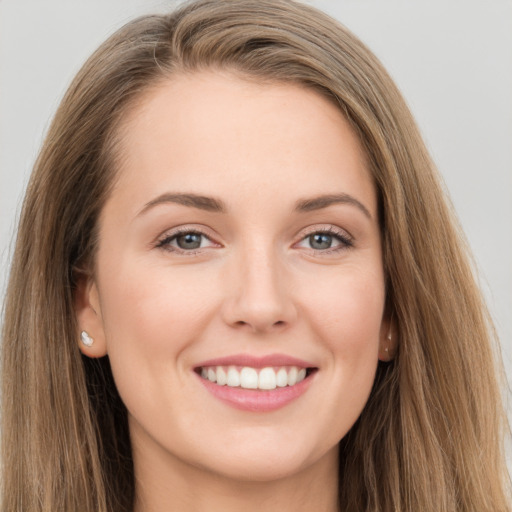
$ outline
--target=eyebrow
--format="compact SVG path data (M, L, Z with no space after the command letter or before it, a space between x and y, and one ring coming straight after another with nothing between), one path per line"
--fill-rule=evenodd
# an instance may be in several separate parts
M139 215L159 204L174 203L211 212L222 213L227 213L227 208L225 204L222 200L216 198L189 193L165 193L145 204ZM340 194L321 195L311 198L299 199L295 204L294 211L301 212L307 212L314 211L329 207L334 204L348 204L356 207L368 217L371 221L372 217L368 209L359 200L348 194L342 193Z
M156 205L168 203L173 203L204 210L212 212L224 213L228 210L222 200L211 197L188 193L165 193L152 200L146 204L139 213L139 215L145 212Z
M295 204L295 211L306 212L313 211L329 207L334 204L346 204L354 206L364 213L371 221L372 217L369 211L364 204L349 194L342 193L340 194L321 195L313 198L305 199L299 199Z

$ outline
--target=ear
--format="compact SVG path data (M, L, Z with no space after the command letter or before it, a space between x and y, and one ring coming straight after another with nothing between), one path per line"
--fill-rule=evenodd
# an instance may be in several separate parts
M384 318L381 325L378 357L380 361L387 362L392 361L396 355L398 343L396 328L393 322L390 318Z
M82 353L87 356L93 358L97 358L105 356L107 352L104 327L102 317L98 289L96 284L93 278L87 275L81 275L78 280L77 287L75 291L75 309L78 327L77 342ZM92 340L92 344L84 344L81 334L84 330Z

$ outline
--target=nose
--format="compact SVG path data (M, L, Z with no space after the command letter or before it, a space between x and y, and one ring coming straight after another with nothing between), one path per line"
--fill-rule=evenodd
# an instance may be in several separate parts
M276 256L272 248L263 250L247 251L238 258L235 264L231 265L228 272L229 276L226 284L228 288L223 306L223 313L224 321L232 327L256 333L272 332L276 330L281 330L292 324L298 316L294 301L292 288L285 262Z

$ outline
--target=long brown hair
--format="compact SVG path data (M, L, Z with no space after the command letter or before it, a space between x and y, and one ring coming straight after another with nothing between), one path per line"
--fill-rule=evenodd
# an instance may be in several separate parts
M129 512L134 504L133 468L125 410L112 379L108 359L93 360L80 356L73 298L77 274L94 265L97 220L119 168L117 141L120 120L151 86L177 73L220 67L259 81L299 83L320 92L338 105L362 141L378 192L387 290L387 314L392 317L400 344L394 362L379 366L372 394L359 420L340 444L339 501L341 510L391 512L506 511L508 482L503 444L506 421L496 376L494 332L471 269L465 243L442 189L440 181L408 109L391 79L371 52L345 28L313 8L289 0L204 0L188 3L169 15L141 17L120 29L95 52L75 78L57 112L38 159L25 198L7 294L3 335L2 380L2 511Z

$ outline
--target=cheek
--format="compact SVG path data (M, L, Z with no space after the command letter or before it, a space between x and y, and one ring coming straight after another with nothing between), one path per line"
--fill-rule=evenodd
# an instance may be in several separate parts
M107 339L109 354L112 360L122 351L124 360L130 356L145 359L148 364L157 364L163 361L161 357L177 354L196 338L210 318L217 299L211 281L206 279L191 279L189 273L182 273L159 267L145 266L134 262L130 265L125 264L118 267L105 282L102 298L102 313Z
M334 444L344 437L357 420L366 404L374 382L378 361L378 352L385 298L384 282L380 267L376 265L371 268L345 268L343 272L338 269L329 276L324 277L317 275L314 288L309 288L308 294L303 293L303 318L307 318L310 323L308 330L314 334L317 345L325 349L322 365L323 371L319 376L322 380L322 392L316 406L316 415L325 419L322 439L328 443Z
M110 271L107 278L102 280L103 285L101 307L106 337L108 354L117 389L129 411L140 418L155 417L154 403L163 409L172 410L180 403L178 398L167 391L174 389L182 389L188 384L182 363L182 354L200 338L212 316L218 301L210 280L202 279L192 280L190 273L178 272L174 269L143 265L135 260L129 265L118 260L117 268Z
M308 300L309 309L317 311L313 316L321 320L321 326L334 335L337 331L344 343L357 343L373 334L378 337L382 320L385 296L382 272L367 272L363 270L342 272L337 275L333 275L323 286L318 286L309 291Z
M316 287L314 292L310 291L306 307L309 313L305 316L314 323L313 328L323 345L327 348L330 358L330 363L346 386L353 387L351 383L368 388L372 384L377 363L385 298L383 276L381 272L371 271L355 271L338 274L323 286Z

